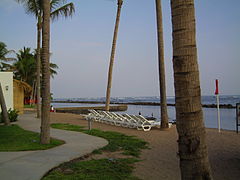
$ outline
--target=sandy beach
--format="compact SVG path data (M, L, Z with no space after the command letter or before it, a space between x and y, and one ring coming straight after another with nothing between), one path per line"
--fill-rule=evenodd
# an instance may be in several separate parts
M143 150L141 156L142 161L135 164L136 166L134 173L134 175L142 179L147 180L151 179L152 180L166 179L171 180L180 179L180 172L178 159L177 154L177 136L176 127L174 126L170 129L166 131L161 131L158 129L153 129L149 132L137 131L139 130L113 126L105 124L94 122L93 124L93 128L97 128L102 130L115 131L123 133L129 135L134 135L142 139L143 139L149 143L150 149ZM209 152L209 156L213 174L214 179L223 180L238 180L240 176L240 135L233 131L223 131L222 130L220 134L216 129L207 129L207 139ZM74 114L62 113L51 113L51 123L67 123L79 125L87 126L87 122L82 116Z

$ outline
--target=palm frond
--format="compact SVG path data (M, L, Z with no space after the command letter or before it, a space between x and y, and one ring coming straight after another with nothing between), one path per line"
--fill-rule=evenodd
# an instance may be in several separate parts
M9 54L14 53L15 55L15 51L13 50L8 50L6 44L2 42L0 42L0 60L5 61L14 61L15 59L16 58L11 58L5 57Z
M50 64L50 68L54 69L58 69L59 68L57 64L51 63Z
M61 6L65 4L66 4L67 0L51 0L50 4L51 12Z
M38 17L41 11L41 6L40 8L42 0L15 0L19 3L23 5L25 10L27 14L31 14L35 15L36 19Z
M69 3L65 5L57 9L56 9L52 12L51 13L51 18L53 21L58 19L61 15L66 18L73 15L75 11L75 8L73 3Z

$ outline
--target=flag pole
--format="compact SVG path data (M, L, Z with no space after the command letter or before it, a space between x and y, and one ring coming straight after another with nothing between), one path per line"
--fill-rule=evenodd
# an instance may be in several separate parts
M218 83L218 79L216 79L215 83L216 81L216 88L215 92L217 103L217 111L218 125L218 131L219 133L221 128L220 119L220 115L219 100L219 92Z

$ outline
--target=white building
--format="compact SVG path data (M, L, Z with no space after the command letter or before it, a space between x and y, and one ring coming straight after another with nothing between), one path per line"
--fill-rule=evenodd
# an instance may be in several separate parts
M11 108L12 110L13 108L13 73L11 72L0 72L0 81L3 92L4 97L7 108L7 110ZM0 113L1 111L1 105L0 107Z

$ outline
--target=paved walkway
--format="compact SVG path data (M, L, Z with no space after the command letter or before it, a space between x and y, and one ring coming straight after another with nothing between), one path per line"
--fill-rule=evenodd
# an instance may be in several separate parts
M46 172L62 163L90 153L95 149L97 149L107 145L108 142L104 139L100 138L77 132L68 131L53 129L51 129L51 137L57 138L65 141L65 144L48 150L35 151L11 152L0 152L0 180L39 180ZM23 129L39 132L40 128L40 120L35 118L35 114L28 114L20 115L18 123Z

